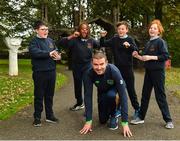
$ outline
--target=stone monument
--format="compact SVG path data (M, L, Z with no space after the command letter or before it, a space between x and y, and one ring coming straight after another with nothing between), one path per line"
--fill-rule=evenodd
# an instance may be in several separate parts
M17 76L18 74L18 50L21 46L22 39L21 38L17 38L7 37L5 38L5 42L7 46L9 49L9 75L12 76Z

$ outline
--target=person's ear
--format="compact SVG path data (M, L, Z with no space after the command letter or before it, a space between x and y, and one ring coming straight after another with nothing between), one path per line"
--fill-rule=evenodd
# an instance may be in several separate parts
M38 33L38 29L33 30L37 33Z
M106 58L106 64L108 64L108 60Z

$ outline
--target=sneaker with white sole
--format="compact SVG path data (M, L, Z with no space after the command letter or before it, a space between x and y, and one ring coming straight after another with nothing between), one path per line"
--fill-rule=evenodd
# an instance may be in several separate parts
M140 109L136 110L135 110L133 115L133 119L136 119L139 115L139 113Z
M110 130L114 130L118 129L118 118L114 117L110 117L110 121L108 125L108 126Z
M145 121L139 118L140 117L136 117L136 119L131 120L131 122L130 123L135 125L139 124L143 124L144 122Z
M41 120L39 118L35 118L33 124L34 127L40 127L41 125Z
M60 120L53 116L46 118L46 122L53 123L58 123L59 121Z
M80 104L76 104L72 107L70 107L71 112L72 111L75 111L80 110L84 108L84 104L78 105Z
M165 128L169 129L173 129L174 127L173 123L171 122L167 122L165 126Z

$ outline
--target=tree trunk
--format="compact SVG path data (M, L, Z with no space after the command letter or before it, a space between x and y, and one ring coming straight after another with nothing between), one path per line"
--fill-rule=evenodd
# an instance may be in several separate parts
M161 0L156 0L155 3L155 13L154 11L155 18L160 20L161 22L162 20L162 13L163 1Z
M48 12L47 3L43 3L41 7L41 12L42 20L48 22Z

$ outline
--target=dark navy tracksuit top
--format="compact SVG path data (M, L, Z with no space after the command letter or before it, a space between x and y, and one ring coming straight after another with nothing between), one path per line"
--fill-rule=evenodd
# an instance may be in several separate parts
M152 39L154 40L149 40L145 46L143 54L145 55L158 56L158 60L155 60L145 61L144 66L146 69L151 70L155 70L164 69L165 67L165 62L169 57L169 55L166 43L165 42L162 38L158 37L160 38Z
M98 94L103 94L107 92L109 90L113 88L115 88L119 94L121 107L122 117L122 122L127 122L128 120L128 109L127 96L125 90L125 85L122 77L120 73L120 72L116 66L112 64L108 64L106 68L105 73L102 75L97 75L93 69L90 69L87 73L85 80L87 84L87 88L85 92L85 96L84 101L85 99L86 115L86 121L92 120L92 102L93 84L95 84L97 88Z
M117 35L114 36L110 39L109 40L105 40L105 37L100 38L100 43L101 47L110 47L112 50L114 57L114 62L117 67L122 67L131 66L133 65L133 61L132 52L136 50L138 50L138 49L132 37L128 36L125 38L121 38ZM130 47L126 48L123 44L124 42L128 42L130 45Z
M84 39L80 39L82 38L78 37L68 40L67 37L62 38L58 43L57 42L58 46L70 47L68 48L71 50L72 54L72 62L76 64L83 64L81 65L85 64L90 63L92 58L92 52L94 48L98 48L99 47L99 43L94 39L92 38ZM84 40L86 41L83 41Z
M52 39L50 38L42 38L34 37L30 43L29 48L29 52L31 56L32 60L32 70L35 71L48 71L55 70L56 68L56 61L55 61L50 57L49 53L54 50L57 49Z

